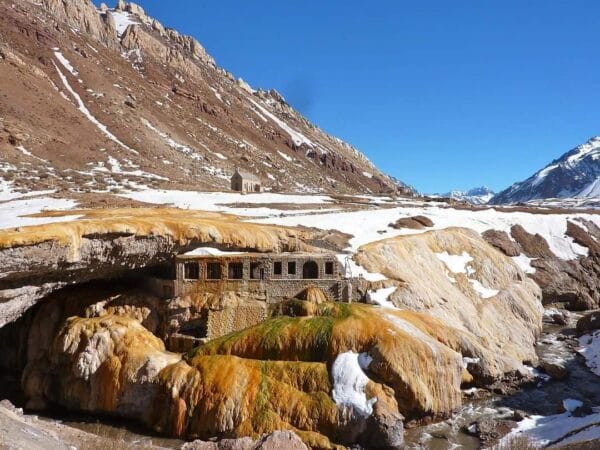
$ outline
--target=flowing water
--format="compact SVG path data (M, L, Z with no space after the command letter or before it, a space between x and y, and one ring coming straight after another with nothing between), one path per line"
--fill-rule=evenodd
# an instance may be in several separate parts
M578 399L590 405L600 405L600 379L587 368L584 358L575 352L576 345L575 332L576 315L571 315L569 325L563 326L546 324L536 347L536 352L540 358L565 361L569 374L565 381L554 380L544 374L534 371L538 376L535 383L530 386L524 387L511 395L505 396L486 394L479 398L467 399L462 409L449 419L442 422L407 430L406 435L407 449L418 449L442 450L459 448L467 450L482 448L479 438L469 433L467 428L475 422L490 419L496 420L509 419L514 415L513 411L517 410L529 415L551 415L564 412L562 402L566 398ZM475 396L484 392L480 391Z

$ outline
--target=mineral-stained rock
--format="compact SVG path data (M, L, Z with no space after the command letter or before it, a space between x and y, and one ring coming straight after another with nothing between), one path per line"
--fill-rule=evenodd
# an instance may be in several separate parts
M158 431L171 435L208 439L216 436L255 437L281 429L294 429L306 444L314 448L330 448L333 443L349 444L358 441L372 448L398 448L402 445L403 413L416 417L447 414L461 404L460 384L465 372L461 352L465 348L478 354L484 353L474 336L443 325L440 321L422 314L405 311L388 311L362 304L321 303L313 306L317 314L303 317L273 317L258 325L209 342L186 355L185 359L165 351L162 343L132 318L107 315L100 317L69 319L45 354L30 362L23 375L24 390L32 403L59 403L71 409L106 413L139 420ZM360 353L366 386L360 395L364 395L364 404L333 399L332 391L345 388L329 372L328 368L343 352Z
M593 311L586 314L579 319L576 326L577 332L581 335L589 333L598 329L600 329L600 311Z
M401 283L389 298L398 308L419 311L432 315L446 323L477 337L478 345L470 349L466 342L461 346L463 356L471 358L468 368L476 383L486 384L506 373L518 371L524 361L535 361L537 357L534 350L535 340L541 330L542 309L540 299L540 290L519 268L512 260L485 242L475 231L459 228L448 229L392 238L362 246L356 256L357 262L371 272L382 274ZM470 261L465 264L464 273L453 273L440 258L445 252Z
M137 267L145 267L169 262L174 254L204 243L216 244L226 248L252 249L260 251L284 251L307 248L298 238L302 239L304 232L282 227L244 223L231 216L225 216L221 214L170 209L139 209L103 209L91 211L71 211L66 214L83 214L86 220L4 230L0 230L0 266L5 275L0 280L0 326L15 319L45 295L67 283L78 282L117 276Z
M576 259L567 261L559 258L553 254L546 240L539 234L534 235L529 233L520 225L516 225L511 228L511 235L514 241L504 232L489 230L483 233L483 237L492 245L508 256L516 256L522 253L533 259L531 265L536 271L529 275L542 289L543 299L544 304L562 303L572 310L587 310L597 307L600 301L600 259L596 234L600 234L597 226L591 221L580 220L577 224L568 220L566 234L571 237L578 244L588 248L589 256L583 256ZM587 232L582 228L586 226Z

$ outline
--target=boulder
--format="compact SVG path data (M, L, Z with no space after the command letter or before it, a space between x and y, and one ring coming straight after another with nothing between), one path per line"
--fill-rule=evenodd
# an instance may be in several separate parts
M493 230L488 230L482 233L482 237L491 245L501 251L506 255L512 257L518 256L522 253L522 249L518 243L511 239L507 232L503 231Z
M567 325L569 317L568 311L563 310L559 310L555 308L545 308L543 316L543 322L547 323L559 325Z
M539 234L534 235L529 233L520 225L513 225L511 228L511 236L520 246L528 257L533 258L554 258L555 256L544 237Z
M257 450L279 450L283 449L296 450L308 450L308 448L294 432L290 431L277 431L264 437L255 444L254 449Z
M577 322L576 326L577 332L581 335L590 333L596 330L600 329L600 311L593 311L586 314L580 318Z
M566 366L566 361L552 358L554 359L541 359L539 363L539 367L551 377L556 380L563 380L567 378L569 374L569 372Z
M422 229L428 227L433 227L434 225L433 221L427 217L423 216L414 216L412 217L402 218L391 224L389 226L396 229L406 228L415 229Z

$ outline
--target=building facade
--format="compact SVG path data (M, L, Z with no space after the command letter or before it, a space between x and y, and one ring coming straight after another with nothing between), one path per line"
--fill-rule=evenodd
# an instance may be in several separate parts
M175 278L172 295L179 296L199 292L207 292L216 293L230 291L238 291L250 294L269 303L275 303L285 299L294 297L310 286L319 287L330 299L338 301L352 301L356 299L356 288L353 292L352 280L343 278L344 271L335 254L291 253L272 254L258 253L242 253L215 256L211 255L179 255L175 261Z
M231 190L244 193L257 193L262 191L262 184L260 179L256 175L243 171L236 169L234 173L231 178Z

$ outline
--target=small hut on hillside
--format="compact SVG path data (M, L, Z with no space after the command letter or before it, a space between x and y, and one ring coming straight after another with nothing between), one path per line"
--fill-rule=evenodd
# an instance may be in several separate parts
M234 173L231 178L231 190L244 193L255 192L262 192L262 184L260 179L254 174L236 169Z

